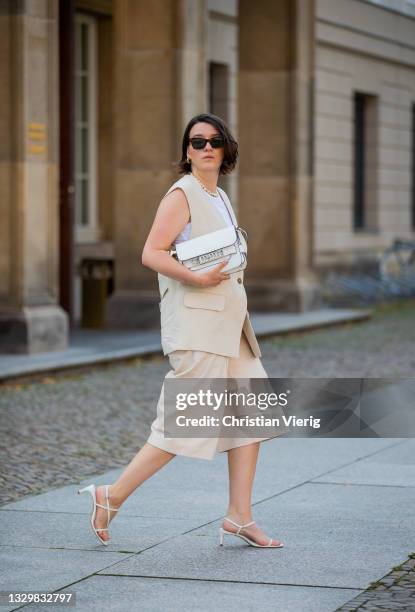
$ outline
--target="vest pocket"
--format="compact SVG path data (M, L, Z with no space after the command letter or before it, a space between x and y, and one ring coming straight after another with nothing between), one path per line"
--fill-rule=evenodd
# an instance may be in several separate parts
M185 293L183 298L183 302L185 306L192 308L199 308L219 311L223 310L225 306L226 296L221 294L209 293L204 293L194 292L190 291Z

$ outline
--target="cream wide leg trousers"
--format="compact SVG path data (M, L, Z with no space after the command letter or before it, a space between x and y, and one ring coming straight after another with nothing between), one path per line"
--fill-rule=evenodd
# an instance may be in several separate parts
M269 378L259 358L254 355L243 332L241 336L239 357L230 357L202 351L186 350L177 350L168 354L169 359L172 369L166 374L166 378ZM223 452L236 447L267 440L285 433L276 431L275 436L264 438L231 438L227 437L195 438L170 438L164 437L163 423L164 415L163 395L164 387L164 382L157 405L157 415L151 426L151 432L147 442L154 446L175 454L190 457L212 460L217 452Z

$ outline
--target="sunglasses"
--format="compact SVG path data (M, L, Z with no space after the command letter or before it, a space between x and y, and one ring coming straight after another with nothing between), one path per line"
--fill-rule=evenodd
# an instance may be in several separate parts
M213 148L220 148L224 146L224 142L222 136L215 136L209 139L201 137L194 137L189 139L191 144L194 149L199 150L204 149L208 141Z

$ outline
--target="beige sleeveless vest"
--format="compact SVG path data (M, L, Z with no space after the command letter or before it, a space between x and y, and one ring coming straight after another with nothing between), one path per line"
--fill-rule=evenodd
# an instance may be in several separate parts
M238 357L241 333L244 332L255 356L261 357L261 352L247 312L247 297L243 283L244 271L234 273L214 287L200 288L158 273L158 279L160 295L161 340L164 355L176 350L199 350L231 357ZM172 185L165 195L177 188L181 188L185 194L190 210L191 232L189 239L223 228L227 225L221 214L211 203L207 195L193 174L187 174ZM238 225L232 206L225 192L218 188L226 203L234 224Z

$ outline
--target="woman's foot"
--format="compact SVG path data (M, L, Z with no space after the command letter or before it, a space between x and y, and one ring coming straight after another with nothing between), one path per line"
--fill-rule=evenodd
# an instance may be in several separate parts
M100 530L100 526L102 528L108 527L107 523L108 517L108 512L106 509L97 506L96 511L94 526L98 531L98 535L104 540L106 541L110 540L109 532ZM105 485L96 487L96 503L105 506L109 503L109 506L113 508L119 508L120 504L115 500L111 494L112 485L108 486L109 499L108 503L105 494ZM110 510L110 522L117 513L118 512Z
M271 547L276 547L280 546L281 542L280 540L272 539L271 544L270 541L270 537L265 535L263 531L255 523L247 527L242 528L239 532L240 535L244 535L252 540L257 544L263 546L267 546L270 542ZM223 529L230 532L234 533L238 533L238 528L226 519L224 519L222 525ZM252 521L252 519L241 520L239 517L236 517L229 514L229 518L240 525L248 523Z

